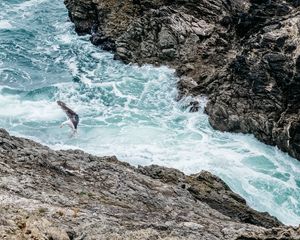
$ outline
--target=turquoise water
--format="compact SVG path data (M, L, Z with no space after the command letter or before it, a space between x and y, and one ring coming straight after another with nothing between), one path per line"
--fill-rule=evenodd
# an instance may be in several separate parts
M189 113L185 106L191 99L186 99L176 103L176 79L174 71L165 67L157 68L150 66L138 67L134 65L125 65L117 61L113 61L113 56L90 44L88 37L79 37L75 34L73 26L69 21L63 0L0 0L0 70L0 126L19 136L25 136L50 146L55 149L78 148L99 155L115 155L120 159L135 165L157 164L177 168L189 174L198 172L204 169L213 172L227 182L232 189L244 197L250 206L261 211L267 211L287 224L296 225L300 224L300 163L277 149L263 144L250 135L223 133L214 130L209 126L207 117L203 112L206 100L199 97L202 107L200 113ZM58 99L64 101L79 113L81 119L78 138L69 138L69 128L60 129L58 125L65 120L65 116L55 103Z

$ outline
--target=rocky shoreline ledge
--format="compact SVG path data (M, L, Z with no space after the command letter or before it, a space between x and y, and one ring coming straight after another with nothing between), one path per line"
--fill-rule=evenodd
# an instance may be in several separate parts
M247 133L252 133L260 140L268 144L275 145L295 158L300 159L300 6L299 0L289 0L285 1L275 0L252 0L248 1L240 0L189 0L177 0L173 1L165 0L126 0L122 1L114 0L64 0L76 30L80 34L92 34L91 40L95 45L100 45L106 50L111 50L115 52L115 58L127 63L131 62L140 64L147 63L158 65L165 64L175 68L180 79L178 86L181 97L185 95L197 95L204 94L208 96L209 101L206 109L211 125L218 130Z
M220 179L207 172L187 176L178 170L155 166L140 167L136 168L118 160L114 157L97 157L78 150L55 151L48 148L31 140L11 136L4 130L0 128L0 239L14 240L25 239L50 239L54 240L83 239L131 239L205 239L210 240L231 239L247 240L254 239L300 239L300 229L284 226L275 218L266 213L260 213L249 208L246 204L245 200L230 190L228 186Z

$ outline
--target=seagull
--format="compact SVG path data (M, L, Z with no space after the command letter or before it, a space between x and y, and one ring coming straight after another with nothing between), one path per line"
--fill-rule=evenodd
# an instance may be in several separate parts
M64 125L68 125L71 128L73 132L72 131L72 136L74 136L77 132L77 128L79 121L79 117L77 113L76 113L68 107L67 106L64 102L60 101L57 101L57 103L66 114L68 119L67 121L63 122L60 126L61 129Z

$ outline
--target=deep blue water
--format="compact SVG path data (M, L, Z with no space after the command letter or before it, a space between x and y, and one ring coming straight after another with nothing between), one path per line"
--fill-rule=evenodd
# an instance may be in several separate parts
M243 196L251 207L261 211L267 211L287 224L296 225L300 223L300 162L275 148L261 143L252 136L239 134L221 133L212 129L203 110L205 99L200 99L203 109L198 113L189 113L185 106L191 99L186 99L176 103L176 78L173 70L166 67L156 68L150 66L138 67L134 65L126 65L114 60L112 55L90 44L88 36L80 37L75 34L73 26L70 22L62 0L0 0L0 27L0 126L19 136L24 136L45 144L55 149L78 148L99 155L115 155L120 159L135 165L157 164L177 168L189 174L205 170L211 171L226 181L233 190ZM65 116L56 104L56 100L64 101L78 112L81 118L78 137L69 138L69 128L60 129L58 125L65 120Z

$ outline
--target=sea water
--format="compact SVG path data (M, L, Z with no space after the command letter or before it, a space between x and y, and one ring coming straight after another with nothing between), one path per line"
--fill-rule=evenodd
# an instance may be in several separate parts
M133 64L127 65L113 59L113 55L94 46L89 41L89 37L76 35L73 24L69 21L66 9L62 0L0 0L0 127L7 129L12 135L23 136L35 140L56 149L78 148L97 155L115 155L121 160L126 161L136 166L155 164L176 168L188 174L207 170L219 176L236 192L245 198L250 206L260 211L266 211L286 224L295 225L300 224L300 162L290 157L276 148L263 144L250 135L223 133L213 130L208 122L208 117L202 112L207 100L203 97L198 97L202 107L198 113L190 113L187 107L191 99L187 98L177 102L176 78L173 70L166 67L159 68L147 65L140 67ZM77 138L70 138L70 131L67 127L60 130L59 126L65 119L65 115L56 104L56 100L62 100L75 110L80 116L79 132Z

